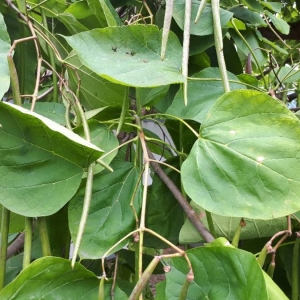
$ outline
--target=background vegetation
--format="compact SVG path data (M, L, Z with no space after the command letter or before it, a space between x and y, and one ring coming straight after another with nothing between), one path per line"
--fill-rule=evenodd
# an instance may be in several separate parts
M0 299L275 299L299 299L299 267L300 169L299 85L300 1L212 0L139 1L135 0L43 0L7 0L0 3L0 199L1 206ZM149 123L157 129L149 131Z

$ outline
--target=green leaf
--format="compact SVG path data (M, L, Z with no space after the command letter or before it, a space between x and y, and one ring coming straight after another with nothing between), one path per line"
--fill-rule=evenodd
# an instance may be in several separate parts
M119 18L110 1L106 0L87 0L87 2L90 8L98 19L102 27L113 26L121 26L121 23Z
M281 18L277 18L275 15L267 11L265 13L271 20L276 29L283 34L288 35L290 31L290 27L288 23L282 19Z
M59 124L64 125L65 125L65 113L66 109L64 105L60 103L48 102L37 102L34 108L34 112L39 114ZM31 103L25 103L24 102L23 107L29 110L31 107Z
M64 24L68 30L72 35L80 32L87 31L88 29L88 28L81 24L72 14L68 13L62 13L57 16L58 20Z
M122 24L119 17L117 13L110 2L111 1L105 0L99 0L101 6L107 22L108 26L121 26ZM99 12L96 13L99 14ZM90 1L91 3L91 0Z
M192 35L203 36L213 34L213 24L212 11L211 7L208 3L203 11L199 20L196 24L194 23L197 13L199 6L199 1L192 0L192 6L190 26L190 31ZM173 17L180 28L183 30L184 22L185 0L178 0L174 2ZM219 9L222 29L226 27L226 25L233 15L231 12L224 10L221 8Z
M283 218L279 218L268 220L256 220L244 218L246 225L241 231L240 240L252 239L256 238L269 237L286 228L286 217L281 217ZM241 220L241 218L228 217L212 214L213 221L217 236L220 237L224 237L229 240L232 240L233 237ZM180 232L179 239L181 243L185 244L189 243L193 243L203 241L202 237L191 222L187 218ZM197 205L192 201L191 204L194 209L201 218L202 223L208 228L208 225L204 209Z
M251 48L253 50L259 65L263 65L267 62L267 57L266 52L261 50L261 48L263 49L264 47L259 40L257 36L253 30L249 28L246 29L248 30L241 31L241 33ZM247 57L250 52L249 48L248 47L245 43L243 39L233 30L229 28L229 32L237 47L239 51L240 51L244 54L245 58ZM251 57L251 60L255 63L256 63L253 57Z
M268 299L271 300L288 300L288 298L278 286L270 277L267 273L263 271L263 273L267 289L268 295Z
M96 258L101 258L104 253L112 246L132 230L135 230L135 219L130 203L131 199L134 195L134 191L139 178L139 174L136 168L130 162L116 162L111 165L115 172L109 172L94 175L92 201L88 218L79 252L81 259ZM78 229L79 222L82 211L83 200L85 192L85 182L83 184L69 204L69 225L73 241L75 241ZM128 239L116 247L113 252L122 248L128 241ZM139 210L136 198L135 203L137 214Z
M248 8L256 11L261 12L263 11L263 8L261 4L256 0L242 0L240 1L245 4Z
M91 136L91 142L98 147L102 147L101 148L104 152L108 152L116 148L119 144L118 140L115 136L112 131L108 129L105 125L99 124L100 123L94 120L92 120L88 122L89 127ZM111 153L103 158L102 161L108 165L110 164L110 163L117 154L118 150L116 150ZM82 126L75 128L74 132L78 134L83 137L84 133L83 126ZM93 170L94 174L101 172L105 168L102 166L97 164L94 168Z
M270 75L273 80L280 80L280 82L291 83L295 82L299 80L300 80L300 71L298 70L292 69L292 68L287 66L283 66L278 73L278 69L275 69L277 76L275 77L276 76L272 74Z
M148 190L147 206L146 211L146 227L161 235L174 244L178 244L179 231L182 226L184 221L184 217L182 209L178 202L174 197L169 188L163 183L159 177L155 174L153 177L153 181ZM170 247L160 240L152 236L147 234L145 241L145 246L153 248L165 248ZM180 186L180 174L173 170L164 168L165 172L177 186ZM171 161L165 161L177 168L179 167L178 158L174 164L174 159Z
M284 268L286 272L287 278L291 286L292 286L293 267L294 261L294 255L293 251L294 247L294 243L289 245L288 244L283 247L281 247L277 250L279 250L279 256L281 259L283 263ZM298 271L300 268L300 262L298 259ZM300 290L300 282L298 282L298 290ZM298 256L300 254L299 252Z
M228 93L219 98L208 114L200 128L200 138L194 145L189 156L182 166L182 180L185 191L193 201L207 210L219 215L235 217L244 217L254 219L270 219L285 216L300 210L299 196L300 190L300 179L298 154L299 148L300 131L299 120L281 103L262 93L249 90L240 90Z
M99 279L91 272L87 270L77 262L73 270L70 261L68 260L56 257L45 257L37 260L32 263L24 270L20 274L13 282L5 287L0 293L1 300L8 300L16 299L20 300L37 299L62 299L67 300L86 299L88 300L97 299L99 284Z
M262 1L259 3L268 9L272 11L277 13L281 13L281 9L283 5L283 3L277 2L268 2Z
M89 17L94 14L93 13L89 7L86 1L81 1L73 3L63 12L71 14L78 20L84 19Z
M265 282L262 271L255 258L251 253L230 247L223 247L219 245L217 246L196 248L186 252L192 264L194 275L194 281L190 283L186 300L199 299L229 299L233 300L250 299L267 299L268 297ZM171 300L179 299L180 291L188 273L188 268L186 262L183 258L173 258L170 263L171 271L166 274L166 278L165 299Z
M136 91L136 97L138 102L140 103L141 107L148 106L153 106L163 98L165 97L168 92L169 88L169 85L164 85L166 86L161 86L153 88L137 88Z
M199 78L202 80L196 81L190 80L188 83L188 103L185 107L183 99L183 91L181 87L177 93L171 105L168 109L166 113L172 115L179 117L183 119L187 119L194 120L200 123L202 122L210 108L215 102L224 92L223 84L222 84L220 72L218 68L207 68L192 76L192 78ZM231 90L240 89L244 87L242 83L241 84L235 83L230 83ZM230 80L234 80L239 82L239 79L233 74L228 72L228 76Z
M43 8L47 16L52 17L56 17L59 13L63 13L64 9L65 11L67 7L68 6L66 0L49 0L44 3L43 4L42 8ZM38 0L31 0L31 3L34 4L38 4L41 2Z
M255 12L244 7L238 6L237 6L230 8L230 12L234 13L234 17L243 21L245 21L251 25L249 26L267 26L266 22L264 20L258 12Z
M80 183L84 170L102 154L102 150L63 127L52 121L35 113L28 111L24 108L13 105L0 102L0 118L1 122L0 139L0 203L10 210L21 215L34 217L53 214L69 201L76 191Z
M160 52L162 32L156 26L148 25L133 25L122 27L111 27L84 32L78 34L70 37L64 37L70 45L76 52L81 62L92 71L108 80L125 85L140 87L151 87L165 85L173 83L180 83L184 81L183 75L181 73L181 54L182 48L177 37L174 33L170 32L166 57L164 61L161 61Z
M7 56L10 49L10 39L8 34L7 31L6 25L3 18L3 16L0 12L0 77L1 81L0 90L0 99L2 99L3 95L6 93L9 88L10 84L10 76L7 59Z
M77 55L72 51L66 60L66 63L76 69L81 81L80 86L80 98L81 102L88 110L95 109L102 107L111 106L122 106L125 90L126 87L111 82L99 76L84 66L80 61ZM76 89L78 84L78 78L74 72L69 71L69 75L71 83L71 87Z

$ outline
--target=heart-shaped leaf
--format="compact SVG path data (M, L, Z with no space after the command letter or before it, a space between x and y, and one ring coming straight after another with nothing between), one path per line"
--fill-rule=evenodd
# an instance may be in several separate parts
M81 181L82 176L86 168L93 162L100 157L103 151L62 126L44 117L17 106L0 102L0 118L1 122L0 139L0 203L10 210L22 215L34 217L53 214L69 201L75 193Z
M165 85L173 83L180 83L184 82L184 78L181 72L181 65L182 47L177 37L174 33L170 32L167 46L166 58L162 61L160 57L162 32L158 27L150 25L131 25L133 26L115 27L110 27L84 32L68 37L64 37L77 54L81 62L88 68L97 74L109 80L120 84L138 87L149 87Z
M300 175L299 171L300 131L299 120L281 103L262 93L249 90L238 90L226 94L219 98L208 114L200 128L200 138L195 143L187 159L182 166L182 180L185 190L195 203L207 210L219 215L235 217L245 217L253 219L269 219L285 216L300 210Z
M194 280L190 284L187 295L185 299L191 300L194 299L230 299L234 300L247 299L268 299L266 286L262 271L254 256L251 253L231 247L221 246L222 244L213 246L196 248L186 252L192 264L194 275ZM188 268L186 262L183 258L173 258L170 263L171 269L166 275L165 299L179 299L180 293L188 272Z
M66 300L87 299L97 299L99 284L99 280L96 275L86 269L78 263L75 264L74 269L72 269L70 261L68 260L56 257L45 257L36 260L23 271L19 275L13 282L5 287L0 293L1 300L8 300L16 299L20 300L37 299L62 299Z

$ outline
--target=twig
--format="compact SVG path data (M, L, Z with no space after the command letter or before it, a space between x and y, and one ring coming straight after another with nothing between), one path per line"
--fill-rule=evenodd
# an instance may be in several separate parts
M7 252L6 259L9 259L11 257L24 247L25 232L22 232L12 243L7 249Z

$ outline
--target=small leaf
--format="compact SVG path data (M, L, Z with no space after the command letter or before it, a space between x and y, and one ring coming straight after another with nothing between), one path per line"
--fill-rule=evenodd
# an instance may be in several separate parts
M280 32L285 35L288 35L290 31L290 27L288 23L282 19L280 18L278 18L273 14L267 11L265 13L271 20L276 29Z
M189 156L182 166L182 180L185 191L193 201L207 210L219 215L235 217L244 217L254 219L270 219L285 216L300 210L300 175L297 171L300 167L298 158L300 137L300 124L298 119L281 103L262 93L249 90L240 90L228 93L219 98L208 114L200 128L200 138L194 145Z
M10 210L22 215L34 217L53 214L69 201L76 191L79 185L85 169L93 162L101 156L103 151L62 126L46 118L22 108L11 104L0 102L0 153L0 203Z
M73 270L69 260L56 257L44 257L37 260L30 264L26 269L21 272L15 280L4 288L0 293L1 300L9 300L16 299L20 300L37 299L62 299L66 300L93 299L97 299L99 284L99 279L91 272L78 263L76 263ZM108 296L110 290L106 290Z
M70 45L76 52L81 62L92 71L104 78L120 84L138 87L151 87L183 82L184 79L181 73L181 57L182 47L177 37L174 33L170 32L165 61L161 61L160 56L160 49L162 33L156 26L148 25L131 25L133 26L115 27L111 27L84 32L78 34L70 37L64 37Z
M264 20L261 16L260 13L252 11L244 7L239 6L235 6L235 7L230 8L230 11L235 14L234 15L235 18L245 21L253 26L267 26L266 22Z
M82 259L93 258L91 259L101 258L104 253L112 246L132 230L135 230L135 218L130 204L139 176L137 169L130 162L123 162L112 163L113 173L109 172L98 174L94 176L92 200L88 218L79 253ZM73 241L75 241L77 233L79 221L81 215L83 198L85 193L85 180L76 194L69 204L69 225ZM121 249L124 245L124 242L115 247L114 251ZM135 207L138 213L139 209L139 205L135 202ZM125 244L129 241L126 239Z
M269 2L261 1L260 4L276 13L281 13L281 8L282 10L283 3L273 2Z

